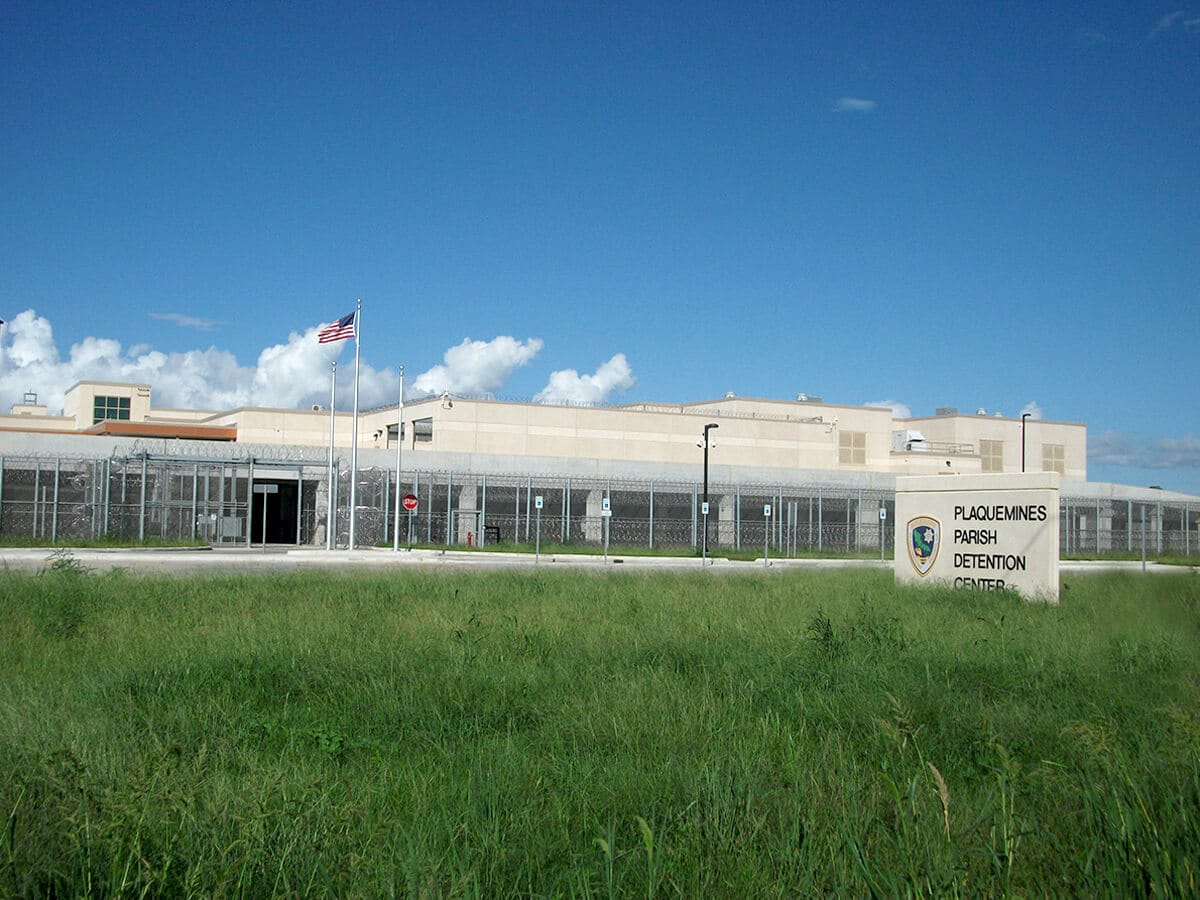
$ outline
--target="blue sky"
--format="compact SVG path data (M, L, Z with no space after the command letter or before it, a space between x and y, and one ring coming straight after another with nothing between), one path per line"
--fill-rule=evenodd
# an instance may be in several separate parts
M1016 415L1033 404L1045 418L1088 423L1091 478L1200 492L1200 376L1200 5L1113 2L709 3L63 4L14 2L0 10L0 314L6 321L0 405L34 389L52 404L79 377L137 377L154 383L156 404L303 403L327 399L328 358L352 359L346 344L314 349L313 329L363 303L363 356L369 400L395 397L397 363L416 381L516 398L547 396L683 402L726 394L790 399L801 390L840 403L892 402L922 416L943 405Z

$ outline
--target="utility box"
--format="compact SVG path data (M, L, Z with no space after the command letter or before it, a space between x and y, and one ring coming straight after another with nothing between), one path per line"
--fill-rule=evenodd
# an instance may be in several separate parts
M892 432L892 452L906 452L926 449L926 442L921 432L916 430L900 430Z

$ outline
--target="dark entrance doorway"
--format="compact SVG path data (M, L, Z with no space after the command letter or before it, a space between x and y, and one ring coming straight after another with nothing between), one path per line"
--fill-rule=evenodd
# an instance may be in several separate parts
M298 484L294 481L256 481L251 504L251 543L262 543L264 538L264 510L266 515L265 532L266 543L297 544ZM276 490L271 493L262 493L257 489L263 485L274 486Z

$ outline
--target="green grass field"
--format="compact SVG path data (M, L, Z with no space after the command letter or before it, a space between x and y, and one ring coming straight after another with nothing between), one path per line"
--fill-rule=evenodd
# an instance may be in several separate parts
M897 589L889 573L871 571L731 576L531 572L445 575L414 572L352 577L330 572L279 577L149 578L81 573L67 561L38 576L0 575L0 894L18 896L798 896L825 894L1196 896L1200 849L1200 579L1194 575L1066 577L1060 606L1028 605L1007 596Z

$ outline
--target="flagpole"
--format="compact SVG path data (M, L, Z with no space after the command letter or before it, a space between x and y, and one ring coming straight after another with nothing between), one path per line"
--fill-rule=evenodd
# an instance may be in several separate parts
M334 467L335 409L336 401L336 361L331 361L331 388L330 411L328 465L327 529L327 550L332 550L335 545L336 519L336 509L334 500L336 489L336 473Z
M401 455L403 443L403 403L404 365L399 365L399 389L396 464L397 473L396 480L396 494L394 506L394 530L393 551L397 552L399 548L399 536L401 501Z
M355 348L355 370L353 400L353 415L351 460L349 543L348 549L352 550L356 548L357 462L359 419L359 384L361 317L361 298L356 303L356 310L354 322Z

